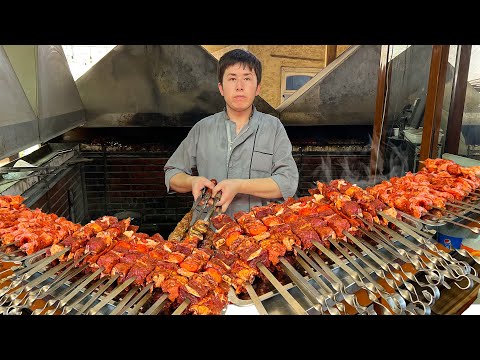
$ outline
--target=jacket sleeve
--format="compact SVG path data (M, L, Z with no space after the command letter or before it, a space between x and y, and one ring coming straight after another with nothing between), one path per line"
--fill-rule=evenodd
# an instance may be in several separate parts
M283 198L286 199L294 196L297 190L299 178L299 174L297 166L292 154L292 145L283 125L279 120L279 124L277 128L274 146L273 158L272 179L276 182L280 189Z
M173 176L179 173L185 173L192 176L192 168L196 167L196 148L198 141L198 126L194 125L186 137L168 160L164 167L165 177L165 184L167 189L167 193L173 193L175 192L170 190L170 181Z

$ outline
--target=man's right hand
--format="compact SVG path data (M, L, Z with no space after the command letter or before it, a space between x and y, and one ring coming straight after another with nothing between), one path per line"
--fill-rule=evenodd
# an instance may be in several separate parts
M192 183L191 181L192 187L192 194L194 198L194 200L197 200L198 196L200 196L203 188L208 187L206 188L213 189L216 185L210 180L205 177L199 176L192 176Z

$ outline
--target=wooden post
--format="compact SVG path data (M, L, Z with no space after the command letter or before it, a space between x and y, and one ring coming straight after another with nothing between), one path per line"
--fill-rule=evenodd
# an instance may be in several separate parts
M375 180L379 166L383 166L383 157L382 157L384 145L384 140L386 136L386 132L385 130L386 124L384 120L387 118L387 111L386 107L388 100L388 95L386 91L387 87L386 85L390 78L388 68L389 45L382 45L380 59L380 63L378 73L376 104L374 119L374 124L372 138L372 146L370 162L370 173L373 178L373 183Z
M449 45L433 45L428 85L426 99L421 147L420 148L420 162L428 158L434 158L438 156L438 139L445 86L445 82L448 59ZM419 170L423 169L423 163L419 163Z

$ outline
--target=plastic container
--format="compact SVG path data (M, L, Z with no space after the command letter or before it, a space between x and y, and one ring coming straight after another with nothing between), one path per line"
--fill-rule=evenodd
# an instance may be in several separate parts
M480 234L476 234L469 230L452 224L449 224L442 226L437 229L436 237L437 241L447 248L450 249L454 248L457 249L461 248L467 251L472 255L476 256L480 256Z
M442 226L437 229L437 241L447 248L450 249L455 248L460 249L464 240L474 235L477 236L473 232L469 230L459 226L449 223Z

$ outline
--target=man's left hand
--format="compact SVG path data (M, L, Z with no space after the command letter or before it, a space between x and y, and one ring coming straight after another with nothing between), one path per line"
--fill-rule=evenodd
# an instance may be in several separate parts
M225 212L230 204L233 200L236 194L240 192L243 181L242 179L226 179L221 181L213 188L212 193L212 198L221 190L221 197L216 206L222 206L222 212Z

